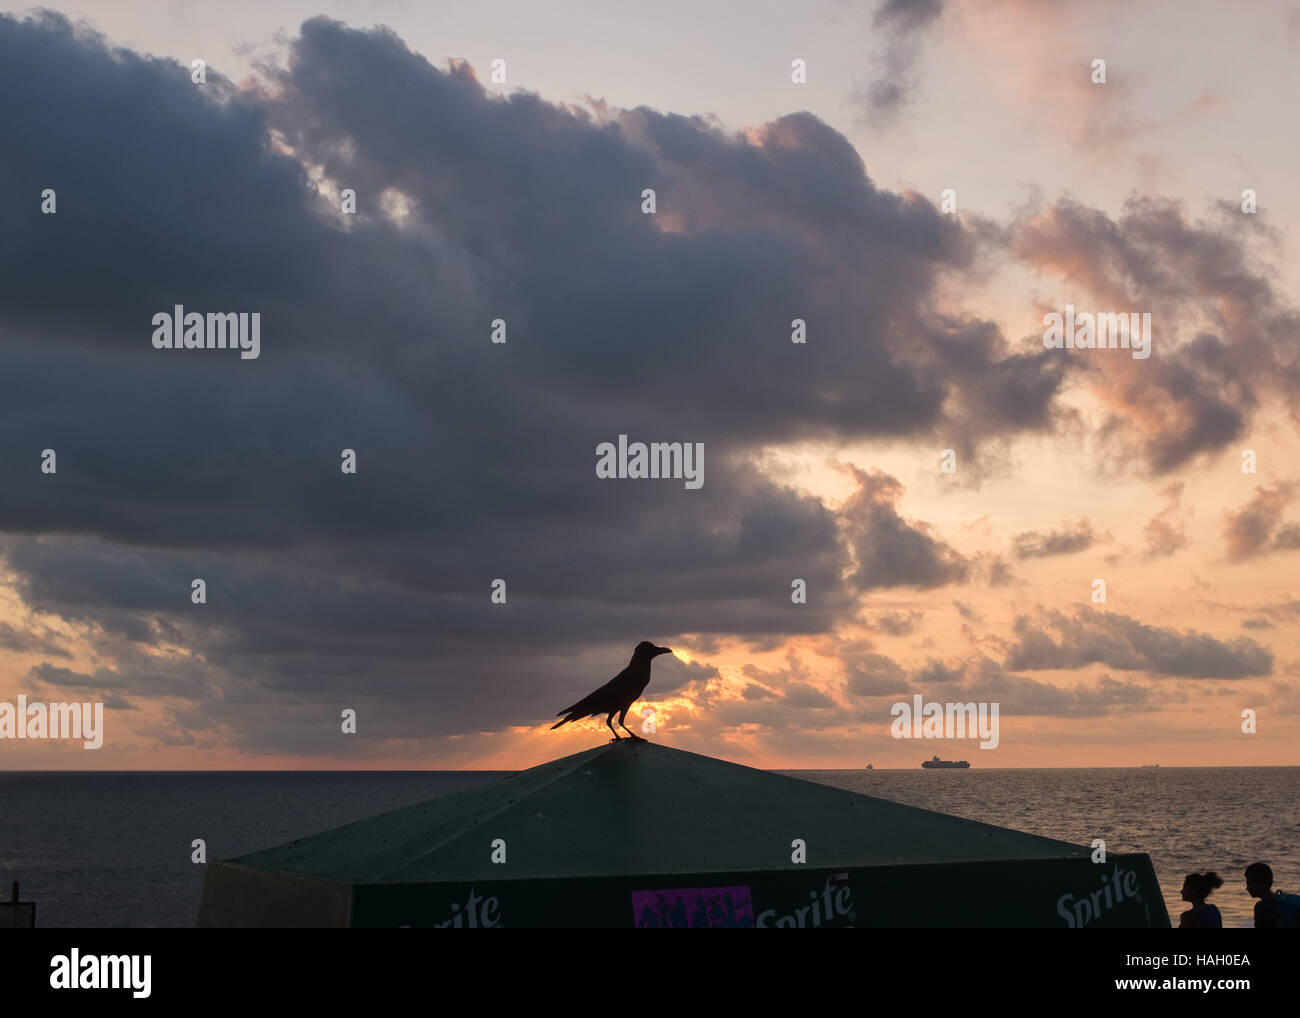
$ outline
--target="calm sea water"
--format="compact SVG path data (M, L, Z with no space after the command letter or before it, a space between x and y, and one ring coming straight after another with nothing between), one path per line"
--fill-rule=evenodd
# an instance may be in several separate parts
M209 860L236 856L442 794L501 779L508 772L362 772L60 773L0 773L0 890L7 895L11 879L22 881L22 898L38 901L38 925L68 927L193 926L205 869L190 862L192 839L205 838ZM1211 897L1229 926L1250 925L1253 902L1245 893L1241 872L1250 861L1268 860L1284 890L1300 889L1300 771L1299 767L1125 769L797 771L780 772L848 790L1084 845L1101 836L1111 852L1141 851L1150 854L1175 923L1183 907L1177 894L1185 873L1210 868L1225 878L1225 885Z

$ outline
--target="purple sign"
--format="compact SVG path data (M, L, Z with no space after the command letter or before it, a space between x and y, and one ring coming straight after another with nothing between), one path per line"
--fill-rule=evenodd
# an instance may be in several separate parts
M636 928L754 928L755 924L750 888L746 886L634 891L631 897Z

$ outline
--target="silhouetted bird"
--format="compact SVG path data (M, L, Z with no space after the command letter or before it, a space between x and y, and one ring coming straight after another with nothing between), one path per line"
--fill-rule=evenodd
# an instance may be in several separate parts
M619 723L634 741L641 738L625 727L624 720L631 705L638 699L650 680L651 662L654 657L671 652L670 648L656 646L647 640L637 645L627 667L604 685L573 705L556 713L564 716L552 729L585 717L607 714L606 723L617 740L622 741L611 723L615 713L619 714Z

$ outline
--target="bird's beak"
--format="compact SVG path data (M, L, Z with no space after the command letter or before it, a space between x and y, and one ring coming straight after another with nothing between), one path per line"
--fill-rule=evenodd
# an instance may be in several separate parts
M664 654L668 654L672 653L672 649L665 647L656 647L654 656L658 656Z

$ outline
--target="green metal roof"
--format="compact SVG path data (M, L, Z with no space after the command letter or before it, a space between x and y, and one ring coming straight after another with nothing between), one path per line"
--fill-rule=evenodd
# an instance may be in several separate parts
M891 864L1076 857L1089 855L1083 847L869 797L646 742L624 740L543 764L497 782L400 809L232 860L247 866L350 883L400 883L792 868L791 840L805 840L808 866L866 866ZM505 840L506 865L491 862L493 840Z

